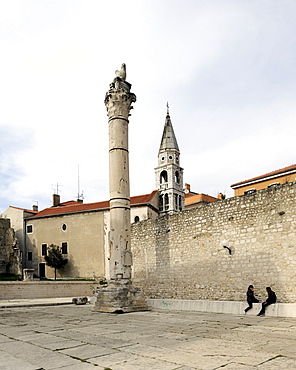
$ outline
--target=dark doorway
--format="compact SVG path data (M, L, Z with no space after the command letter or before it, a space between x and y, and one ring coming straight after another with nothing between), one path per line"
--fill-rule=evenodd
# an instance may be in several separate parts
M39 276L40 278L44 278L46 277L45 274L45 263L39 263Z

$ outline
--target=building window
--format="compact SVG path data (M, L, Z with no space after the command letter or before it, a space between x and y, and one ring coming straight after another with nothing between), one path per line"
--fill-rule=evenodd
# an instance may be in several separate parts
M62 230L65 231L66 231L67 227L67 225L65 224L62 225Z
M268 185L268 189L269 188L275 187L280 185L280 183L278 182L274 182L276 183L271 183L273 184Z
M253 189L249 189L244 192L245 195L252 194L256 192L256 189L252 188Z
M27 233L33 233L33 225L27 225Z
M32 261L32 252L28 252L27 257L28 261Z
M134 221L135 222L139 222L140 220L139 216L135 216Z
M46 256L47 254L47 244L42 244L41 247L41 254L42 256Z
M175 174L175 182L179 184L180 182L180 175L178 171L176 171Z
M68 243L67 242L63 242L62 245L62 254L68 254Z

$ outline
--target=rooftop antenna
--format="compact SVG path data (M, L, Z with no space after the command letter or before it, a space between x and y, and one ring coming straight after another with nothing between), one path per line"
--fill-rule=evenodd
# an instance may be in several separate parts
M79 167L79 163L78 165L78 187L77 200L80 201L78 200L82 200L84 199L83 190L80 195L80 180Z
M59 188L62 186L64 186L57 183L58 184L54 185L53 184L51 185L55 188L53 189L55 194L59 195Z

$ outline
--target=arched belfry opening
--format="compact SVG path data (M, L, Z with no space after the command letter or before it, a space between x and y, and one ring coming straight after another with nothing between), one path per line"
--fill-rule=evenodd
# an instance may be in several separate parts
M165 123L161 142L158 154L158 167L155 168L156 187L159 192L159 209L160 213L165 213L178 212L184 209L183 173L183 168L180 167L180 152L173 128L169 112L168 110L167 112Z
M167 170L166 172L165 170L161 172L160 177L160 182L161 184L169 182L168 181L168 177Z

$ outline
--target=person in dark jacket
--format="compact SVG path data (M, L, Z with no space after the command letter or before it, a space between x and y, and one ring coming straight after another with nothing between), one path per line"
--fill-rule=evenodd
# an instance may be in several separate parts
M262 303L262 307L260 312L259 312L257 316L265 316L265 310L268 305L276 303L276 299L277 299L275 292L272 291L270 287L266 287L266 292L267 290L268 297L266 301Z
M245 314L253 307L253 303L258 303L259 301L259 300L255 298L254 293L254 289L253 285L249 285L248 289L246 295L247 293L247 301L249 306L244 310L244 314Z

